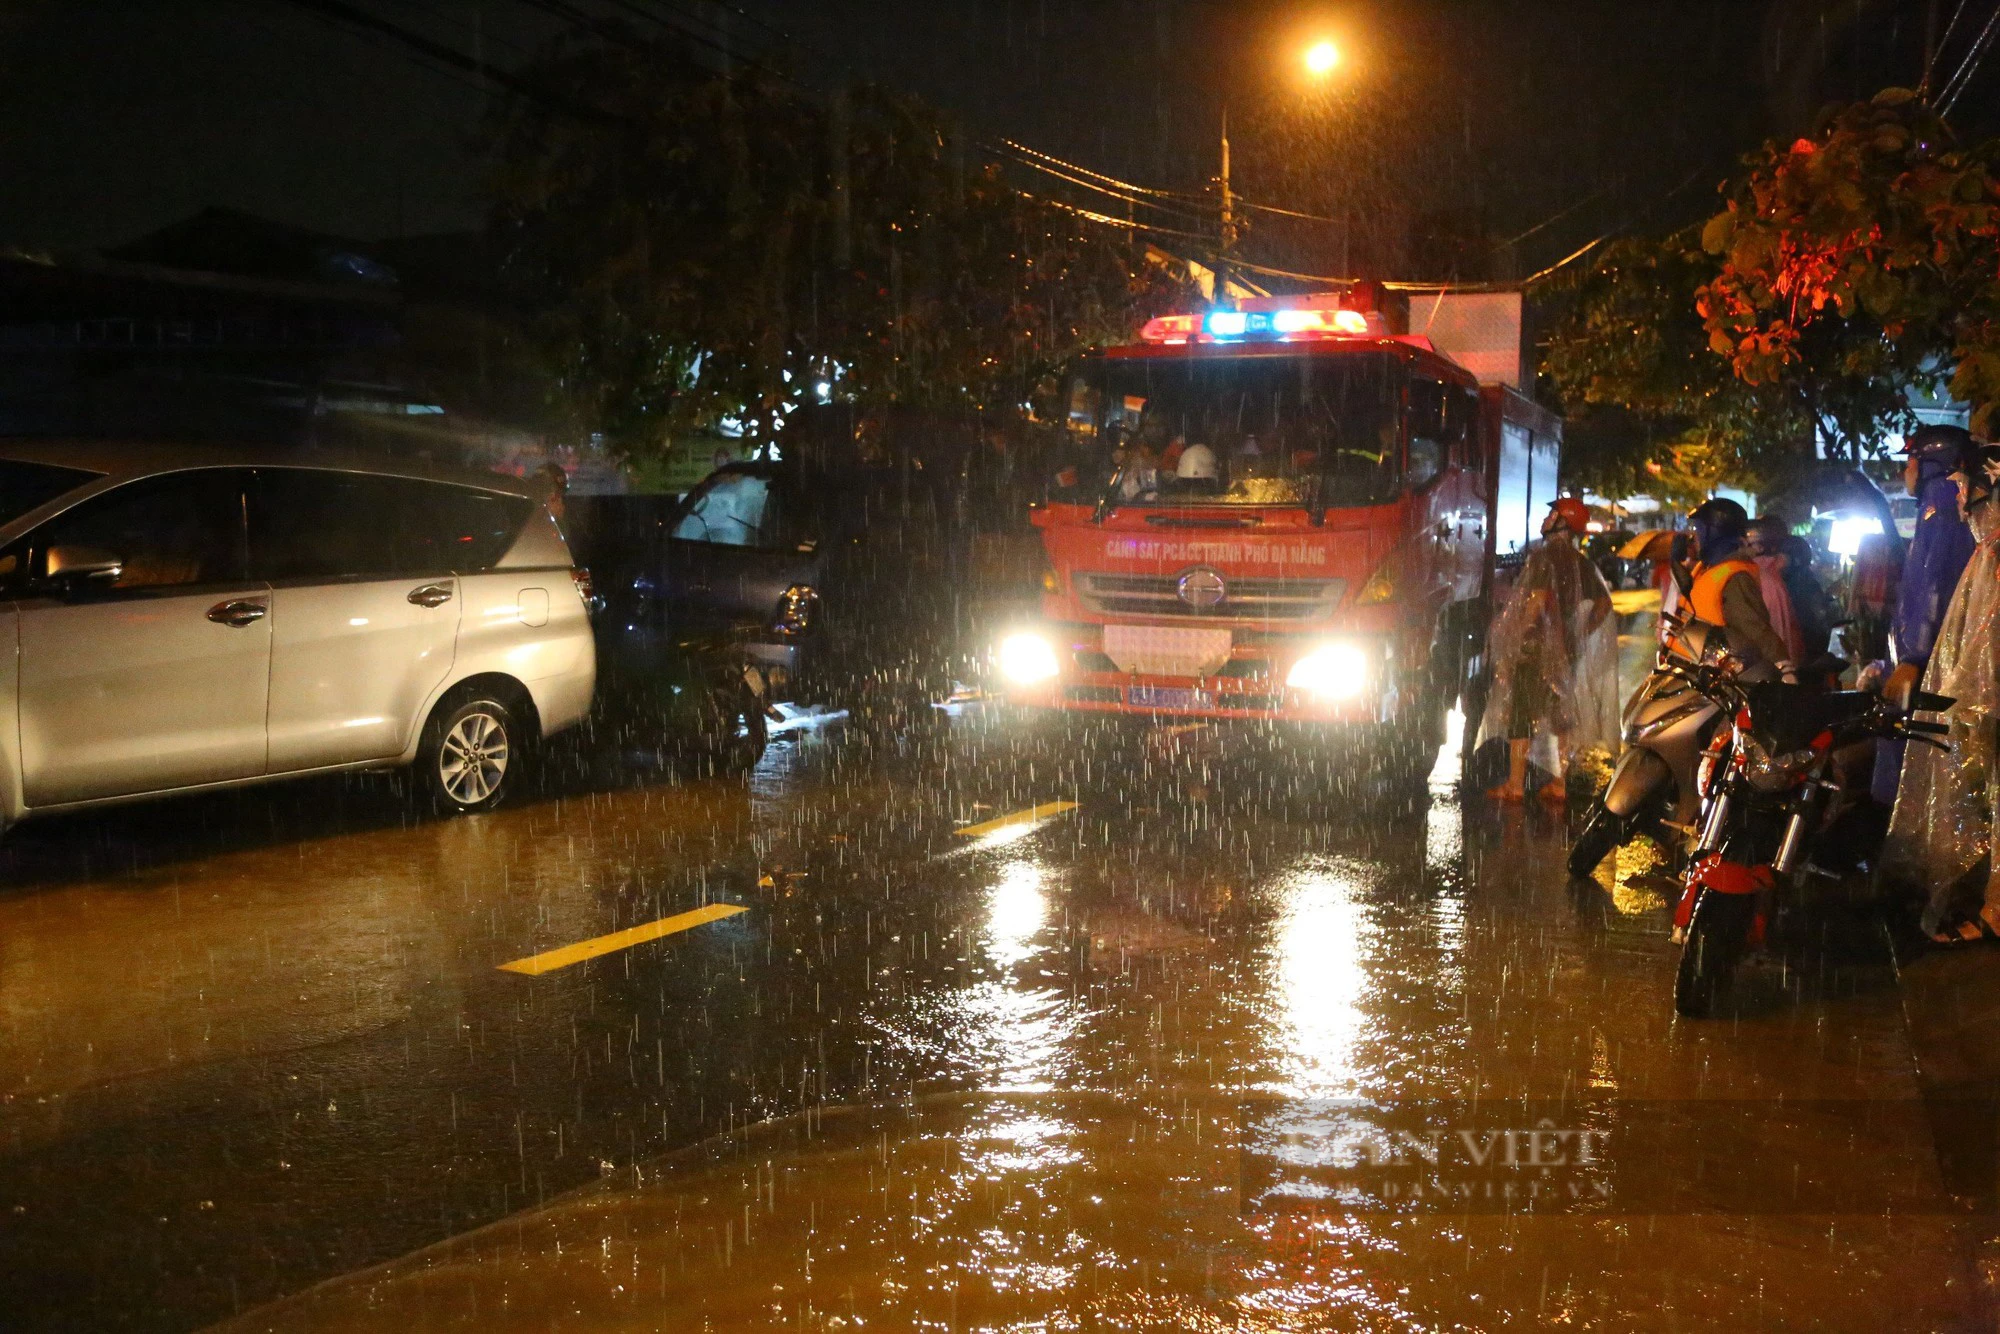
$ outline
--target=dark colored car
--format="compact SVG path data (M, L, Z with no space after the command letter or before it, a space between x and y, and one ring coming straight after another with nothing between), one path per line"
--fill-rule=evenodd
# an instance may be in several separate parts
M861 468L805 468L794 462L758 462L725 465L676 503L653 497L574 498L571 505L570 533L605 602L598 637L608 659L621 662L684 639L724 645L760 671L768 698L844 708L860 721L920 725L932 718L928 703L951 690L955 623L962 612L964 535L926 494L906 495L899 473Z
M699 484L665 520L656 551L639 578L642 592L660 602L670 622L682 633L727 634L750 660L766 670L780 698L810 664L806 659L820 626L821 586L829 540L842 541L848 534L828 533L829 517L821 506L810 505L796 476L779 463L753 462L726 465Z

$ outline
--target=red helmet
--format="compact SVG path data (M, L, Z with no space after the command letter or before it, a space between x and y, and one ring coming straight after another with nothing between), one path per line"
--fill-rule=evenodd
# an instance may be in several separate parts
M1550 506L1554 517L1559 519L1575 533L1582 534L1587 531L1589 520L1589 512L1585 504L1578 498L1565 496L1551 502Z

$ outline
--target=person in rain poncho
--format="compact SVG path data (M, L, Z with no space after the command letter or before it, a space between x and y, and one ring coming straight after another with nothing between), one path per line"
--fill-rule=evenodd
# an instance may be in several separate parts
M1810 646L1802 618L1794 604L1791 582L1786 578L1787 556L1783 547L1790 534L1788 525L1780 518L1766 514L1750 522L1746 529L1744 551L1757 566L1759 588L1771 626L1785 644L1787 659L1800 666L1825 652L1826 643Z
M1892 697L1903 694L1921 679L1951 599L1972 554L1974 540L1960 512L1960 490L1953 478L1974 444L1968 432L1956 426L1930 425L1913 432L1908 440L1904 481L1920 510L1915 531L1902 567L1887 643L1897 663L1884 688ZM1885 739L1878 743L1871 795L1883 807L1893 806L1904 758L1905 743Z
M1992 863L1992 833L2000 797L2000 778L1995 771L2000 729L2000 542L2000 445L1971 445L1952 471L1959 489L1958 506L1976 543L1953 592L1931 644L1921 689L1955 699L1944 715L1918 715L1950 726L1947 749L1911 744L1905 756L1882 860L1890 878L1913 880L1927 895L1922 927L1940 945L2000 938L2000 882Z
M1487 794L1498 800L1524 799L1529 759L1554 777L1541 794L1553 803L1566 797L1565 771L1580 747L1614 744L1617 731L1616 630L1609 591L1596 567L1576 548L1576 538L1585 531L1589 514L1580 500L1567 497L1554 501L1542 529L1543 540L1529 554L1513 592L1491 633L1495 678L1475 744L1505 738L1510 748L1507 782Z

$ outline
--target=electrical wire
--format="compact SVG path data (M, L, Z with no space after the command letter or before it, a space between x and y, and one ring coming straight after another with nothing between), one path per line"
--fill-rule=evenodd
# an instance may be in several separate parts
M1286 217L1343 226L1347 226L1347 219L1310 213L1239 199L1234 201L1237 206L1249 210Z
M2000 21L2000 3L1996 3L1994 11L1974 41L1965 58L1943 89L1938 104L1939 114L1947 116L1964 91L1985 55Z
M1092 181L1028 159L1007 154L1006 150L983 144L979 146L996 159L1015 163L1046 174L1081 188L1103 194L1132 206L1152 209L1189 221L1205 221L1209 215L1205 212L1197 212L1178 205L1156 203L1152 200L1138 198Z
M474 74L526 98L579 119L600 123L622 122L624 118L592 106L570 100L517 75L385 19L342 0L284 0L288 4L334 21L341 26L387 37L437 63Z
M1928 93L1937 60L1948 44L1966 7L1967 0L1958 0L1946 27L1928 53L1930 59L1923 72L1920 90Z
M1135 195L1141 195L1199 201L1204 200L1206 196L1142 186L1063 160L1010 139L1002 138L999 142L1013 151L1054 165L1070 172L1095 179Z
M1503 250L1511 247L1566 217L1605 194L1609 187L1602 186L1565 207L1549 217L1511 238L1497 243L1492 247L1493 251Z
M1137 232L1195 240L1207 243L1213 243L1212 235L1158 226L1154 224L1116 217L1014 187L1013 192L1019 197L1068 212L1088 220Z

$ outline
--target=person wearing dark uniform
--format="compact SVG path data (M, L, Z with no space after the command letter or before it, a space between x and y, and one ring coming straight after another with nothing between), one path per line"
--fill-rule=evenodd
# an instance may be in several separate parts
M1958 488L1951 475L1953 467L1974 447L1969 432L1955 426L1925 426L1908 437L1904 483L1918 503L1918 523L1903 566L1888 641L1896 666L1884 685L1885 697L1900 701L1921 680L1946 609L1976 544L1960 512ZM1906 745L1885 740L1878 743L1871 795L1882 807L1894 806Z

